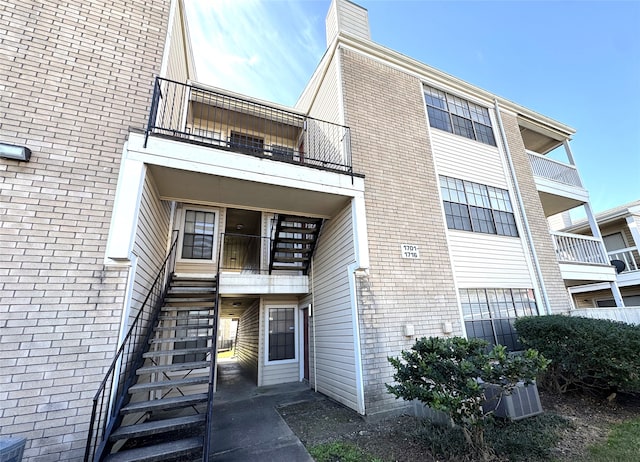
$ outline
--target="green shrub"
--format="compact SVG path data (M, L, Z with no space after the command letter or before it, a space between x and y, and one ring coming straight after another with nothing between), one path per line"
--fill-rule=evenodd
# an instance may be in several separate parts
M609 392L623 391L636 392L640 390L640 327L613 321L556 315L547 316L519 318L514 323L521 341L526 346L535 349L552 361L539 382L543 387L561 393L574 389L590 390L601 390Z
M520 355L508 355L504 346L497 345L488 353L487 342L479 339L449 338L430 337L417 340L410 351L401 351L401 358L388 358L396 371L394 377L398 385L387 385L388 392L399 398L410 400L416 399L432 409L444 412L461 428L467 444L473 449L482 452L487 450L484 440L485 414L482 407L485 397L483 383L490 383L499 386L503 392L512 391L520 381L529 384L547 364L547 360L531 349Z

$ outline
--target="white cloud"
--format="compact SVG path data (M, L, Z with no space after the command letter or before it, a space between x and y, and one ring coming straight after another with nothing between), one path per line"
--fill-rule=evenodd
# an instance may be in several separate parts
M284 104L293 105L325 51L324 40L324 18L310 13L312 2L306 2L303 9L298 1L290 0L273 1L265 0L191 0L186 2L188 18L198 77L201 82L249 95ZM317 2L328 8L327 2Z

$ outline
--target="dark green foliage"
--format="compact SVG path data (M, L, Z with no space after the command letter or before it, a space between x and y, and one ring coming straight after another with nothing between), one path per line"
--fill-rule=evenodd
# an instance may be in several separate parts
M525 351L522 355L508 355L504 346L497 346L488 352L487 343L481 339L447 338L432 337L419 339L409 351L401 351L401 358L388 358L396 371L394 375L397 385L387 385L387 390L398 398L409 400L417 399L432 409L444 412L461 428L468 444L479 450L484 450L483 431L486 416L482 408L485 399L483 383L497 384L505 392L512 391L519 382L531 383L548 362L534 350Z
M381 462L381 461L366 453L351 443L339 442L333 442L317 445L309 449L309 452L317 462Z
M571 422L554 414L543 414L538 416L518 421L509 421L499 420L489 421L485 428L485 441L497 460L522 461L548 461L554 459L552 450L561 438L562 430L572 427ZM469 451L461 427L445 427L426 424L416 436L428 447L432 455L438 460L459 462L463 461L478 460L478 454L474 451Z
M547 358L551 360L551 364L539 381L542 386L561 393L574 389L591 390L602 390L610 393L618 391L640 392L640 327L614 321L557 315L536 317L518 318L515 323L521 342L526 346L537 350Z

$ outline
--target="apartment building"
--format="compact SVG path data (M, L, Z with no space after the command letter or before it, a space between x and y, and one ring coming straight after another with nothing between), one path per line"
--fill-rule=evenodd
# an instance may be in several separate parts
M216 326L220 319L237 319L236 356L258 387L300 381L362 414L375 417L405 406L385 392L393 372L386 359L411 346L417 337L463 335L520 347L511 323L518 316L569 312L571 305L568 287L599 282L621 303L620 293L569 146L574 129L373 42L365 9L346 0L333 0L326 20L327 50L294 108L286 107L197 82L182 2L136 1L116 6L99 2L57 2L36 8L28 3L0 7L1 18L21 30L2 38L4 90L0 95L2 200L0 317L0 423L3 435L26 437L26 460L99 460L128 445L148 419L160 434L187 427L204 428L204 435L172 444L185 452L207 452L216 378ZM547 217L581 206L589 216L587 233L550 234ZM545 154L564 149L568 162L551 161ZM9 152L32 152L29 161L9 159Z

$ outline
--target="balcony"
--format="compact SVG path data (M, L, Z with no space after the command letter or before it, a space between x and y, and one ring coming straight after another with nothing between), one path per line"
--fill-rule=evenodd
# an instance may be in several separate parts
M347 127L315 119L293 111L206 88L192 83L185 84L161 78L156 78L148 123L145 135L145 149L149 136L163 136L235 153L328 171L353 175L350 144L350 131Z
M551 235L563 278L568 286L597 281L615 281L615 269L611 265L602 241L594 237L552 231Z
M546 217L574 208L588 201L588 193L582 184L577 170L575 166L554 160L533 152L527 151L528 156L538 191L539 191Z
M610 260L618 260L624 262L625 266L621 273L635 272L640 270L640 259L637 247L630 247L608 252L608 256Z

